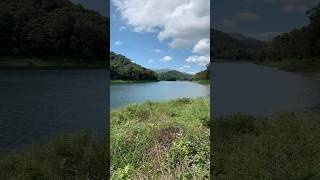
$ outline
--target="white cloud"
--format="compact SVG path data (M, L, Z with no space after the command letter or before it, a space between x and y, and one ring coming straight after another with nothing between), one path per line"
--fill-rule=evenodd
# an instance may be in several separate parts
M149 63L151 64L155 62L154 61L153 59L149 59L148 62Z
M121 26L119 29L119 31L122 31L126 29L126 27L125 26Z
M194 53L198 53L206 55L209 55L210 53L210 40L208 39L202 39L198 41L193 48L192 52Z
M210 61L210 57L208 56L191 56L187 58L186 61L188 63L192 63L197 64L201 66L206 66Z
M174 59L170 56L166 56L161 59L159 60L163 62L168 62L173 60Z
M116 41L115 43L114 41L114 45L120 46L124 43L120 41Z
M189 48L193 47L195 43L202 39L209 39L210 33L210 0L163 0L160 2L157 0L112 0L113 3L117 8L120 13L122 18L127 24L132 26L136 32L154 32L158 33L158 38L160 41L169 40L169 45L173 48Z

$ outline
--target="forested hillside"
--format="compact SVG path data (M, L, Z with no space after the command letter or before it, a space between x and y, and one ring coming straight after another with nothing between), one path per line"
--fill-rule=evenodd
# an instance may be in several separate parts
M41 60L52 59L58 60L65 59L72 59L76 61L101 61L105 62L108 54L107 47L109 40L109 34L108 30L109 18L101 16L98 12L88 10L80 5L76 5L67 0L1 0L0 5L0 62L5 57L35 57L43 59Z
M158 80L158 76L157 76L156 72L152 71L132 62L131 60L122 55L111 52L110 55L110 75L112 80Z
M211 29L211 36L213 39L211 50L212 57L210 58L214 61L218 59L225 60L259 60L263 54L262 49L265 45L267 43L250 38L238 35L237 36L230 34L225 33L221 31L215 29Z
M266 49L267 54L267 58L273 60L279 60L287 58L303 58L320 57L320 3L318 6L308 11L307 14L310 20L310 24L306 26L299 29L295 29L288 33L284 33L274 38L272 42L268 46Z
M209 69L210 64L208 64L207 67L207 69L203 71L199 72L195 74L194 73L193 80L197 81L208 80L209 80L210 67Z
M160 80L169 81L188 80L192 80L192 75L190 74L184 73L174 70L167 70L169 71L158 72L158 75Z

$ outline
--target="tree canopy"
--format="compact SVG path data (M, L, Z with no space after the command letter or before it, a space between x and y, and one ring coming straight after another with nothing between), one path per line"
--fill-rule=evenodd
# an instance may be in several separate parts
M109 18L101 16L99 13L86 9L80 5L76 5L67 0L1 0L0 5L0 56L22 56L46 58L58 57L80 59L91 61L94 60L106 61L108 56L109 28Z
M158 80L158 76L155 71L150 70L132 62L131 60L124 56L113 52L110 52L110 75L112 80Z

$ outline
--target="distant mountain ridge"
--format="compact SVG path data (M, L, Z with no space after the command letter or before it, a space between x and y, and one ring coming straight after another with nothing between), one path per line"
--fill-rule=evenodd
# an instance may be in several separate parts
M247 37L243 35L237 33L235 34L229 34L216 29L211 29L211 36L213 39L211 51L212 55L212 60L216 59L239 60L253 60L260 59L261 54L261 50L266 46L266 42L260 41L253 38Z
M189 80L189 81L193 79L193 76L190 74L185 73L175 70L159 70L155 72L159 73L158 74L159 78L159 80L171 81L182 80Z

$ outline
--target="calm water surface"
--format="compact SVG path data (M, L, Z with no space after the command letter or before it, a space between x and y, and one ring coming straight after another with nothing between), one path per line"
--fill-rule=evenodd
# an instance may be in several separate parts
M212 86L213 90L212 100L214 116L223 116L238 112L243 113L260 116L271 115L278 112L287 111L297 111L309 109L319 105L320 103L320 81L304 76L300 74L281 71L271 67L261 66L250 63L214 63L212 67L214 85Z
M91 132L97 133L104 132L106 128L107 112L106 114L107 104L107 84L106 80L107 74L105 70L5 70L7 71L0 70L0 150L12 149L36 143L46 142L53 137L61 133L78 131L83 128L87 129Z
M110 84L110 103L111 109L125 106L130 103L142 103L147 100L154 101L161 101L180 98L185 97L194 98L204 96L209 96L210 92L210 87L206 85L202 85L197 83L181 81L163 81L159 82L146 83L130 84Z

